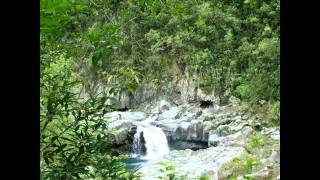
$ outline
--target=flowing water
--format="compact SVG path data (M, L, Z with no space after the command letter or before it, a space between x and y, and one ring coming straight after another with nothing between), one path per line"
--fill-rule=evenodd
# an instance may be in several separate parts
M134 135L133 148L133 157L139 157L142 159L150 160L159 158L169 153L169 149L167 140L165 135L161 128L148 124L138 125L136 134Z
M167 139L164 133L161 128L151 125L149 121L147 119L145 122L139 125L138 124L136 135L135 133L132 148L132 153L130 158L124 160L128 169L132 170L136 170L143 166L148 160L152 160L155 159L160 158L169 153L169 148Z

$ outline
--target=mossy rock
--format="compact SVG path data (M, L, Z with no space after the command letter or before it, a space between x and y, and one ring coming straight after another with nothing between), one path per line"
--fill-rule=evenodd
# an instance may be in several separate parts
M213 116L206 116L204 119L204 121L211 121L215 119L215 117Z
M181 113L178 113L175 117L175 119L180 119L181 117Z
M252 174L253 171L260 168L261 164L259 160L257 159L252 155L246 152L245 152L240 155L240 156L235 158L228 163L225 164L218 172L218 179L226 180L233 179L237 179L238 177L245 176L249 174Z

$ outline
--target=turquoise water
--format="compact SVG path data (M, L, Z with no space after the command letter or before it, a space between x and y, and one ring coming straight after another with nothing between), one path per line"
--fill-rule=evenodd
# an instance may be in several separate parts
M142 167L147 161L148 160L144 160L137 158L128 158L121 161L125 163L128 170L132 170L135 171Z

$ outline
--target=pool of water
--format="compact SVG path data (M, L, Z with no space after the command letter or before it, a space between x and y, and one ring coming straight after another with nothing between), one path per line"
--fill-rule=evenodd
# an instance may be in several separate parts
M122 162L126 164L126 168L129 170L135 171L142 167L146 162L147 164L147 160L145 160L137 158L126 158L128 159L123 159Z

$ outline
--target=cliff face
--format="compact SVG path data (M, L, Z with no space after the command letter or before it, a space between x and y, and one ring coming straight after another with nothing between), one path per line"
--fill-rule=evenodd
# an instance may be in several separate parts
M209 93L203 91L199 86L198 82L199 78L195 76L189 77L187 74L186 77L178 80L173 81L169 82L161 87L158 86L152 83L144 84L140 85L137 89L133 95L129 95L129 94L125 92L121 93L118 93L110 103L114 105L116 109L131 109L152 102L158 101L162 99L168 99L174 103L174 104L178 105L195 102L205 101L209 101L218 105L220 102L219 96L213 91Z

